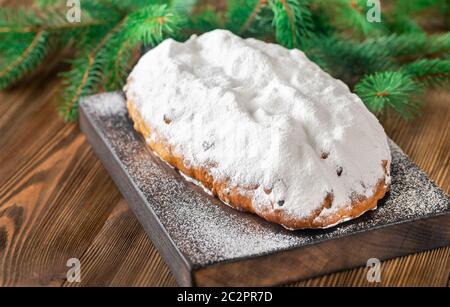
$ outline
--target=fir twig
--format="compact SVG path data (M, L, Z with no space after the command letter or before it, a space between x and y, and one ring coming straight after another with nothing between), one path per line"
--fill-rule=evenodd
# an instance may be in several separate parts
M277 41L288 48L299 48L306 37L310 36L312 27L312 20L311 13L304 0L270 0L269 2L274 15L273 24L275 28Z
M102 20L96 20L92 19L87 11L82 11L83 15L83 22L77 23L72 23L66 20L65 14L65 10L56 8L52 8L41 11L39 15L30 9L24 9L2 8L0 11L0 33L35 33L40 31L53 32L83 28L86 28L97 25L105 24L106 21Z
M317 5L327 14L334 26L334 27L347 36L362 38L370 36L378 36L383 34L385 30L383 23L372 23L367 20L367 15L369 7L367 0L336 0L331 4L329 0L317 0ZM381 16L382 20L385 17Z
M225 24L223 19L224 19L223 14L216 12L212 6L207 5L200 8L198 12L196 12L188 18L187 24L183 32L194 33L201 33L213 30L219 28L223 28ZM230 30L235 30L235 29L229 26Z
M258 0L256 4L253 8L250 14L249 14L241 28L240 28L238 33L241 34L247 31L257 18L259 13L260 13L267 4L268 1L266 0Z
M414 81L409 75L398 72L382 72L366 76L355 87L355 91L358 95L372 112L379 116L387 112L391 109L408 119L419 113L420 104L418 98L423 94L423 87Z
M152 5L141 9L134 12L125 17L118 23L114 27L107 29L103 36L86 55L72 63L73 69L67 73L64 73L66 89L63 95L65 103L61 107L61 114L66 121L74 120L77 116L78 103L82 96L91 94L98 89L102 80L106 79L106 88L111 89L120 86L125 72L123 69L129 67L130 54L130 50L138 47L140 43L149 46L154 46L163 40L167 34L175 33L178 27L179 18L171 13L167 6ZM89 40L84 46L92 44ZM116 61L110 62L116 57ZM110 71L109 75L104 71ZM131 46L128 50L126 46Z
M228 22L227 26L234 32L241 35L249 31L256 22L261 18L261 14L268 5L268 0L232 0L228 2L228 10L227 14Z
M0 73L0 91L7 87L12 83L21 78L26 74L36 68L42 61L48 51L47 47L49 38L49 34L44 31L40 31L34 35L28 46L22 51L21 50L16 59L8 64L3 64Z
M115 90L120 88L142 48L155 46L167 37L183 40L193 33L201 33L218 28L225 28L245 37L251 36L277 42L289 48L301 48L313 60L336 77L340 78L359 93L372 111L378 115L390 110L395 110L406 117L418 110L417 98L423 89L422 84L444 86L449 83L450 36L448 32L428 36L414 19L419 14L426 14L427 9L445 17L448 4L441 0L394 0L392 10L383 11L382 24L368 22L366 16L370 6L366 0L336 0L330 5L330 0L229 0L225 10L218 9L210 4L195 0L81 0L82 22L73 24L66 19L67 8L62 0L35 0L32 8L10 8L0 7L0 90L21 79L35 69L51 49L61 48L69 43L75 42L77 51L70 71L63 74L65 88L60 111L66 120L76 119L78 102L82 96L91 94L101 90Z
M67 87L63 93L64 103L61 107L60 112L65 121L69 121L75 119L77 115L78 102L81 97L92 93L92 91L101 79L101 72L104 65L103 60L98 53L106 45L108 41L123 25L124 21L122 21L109 30L103 37L87 55L72 62L72 70L61 75L66 78L65 79L64 83Z
M390 57L389 51L383 48L372 48L372 44L366 44L333 36L319 36L306 40L304 50L307 55L315 61L323 68L331 73L335 77L344 80L347 84L351 85L355 84L358 80L366 74L372 74L378 71L382 71L392 69L396 69L397 65L394 60Z
M409 1L395 0L395 8L394 10L395 14L399 14L409 16L422 10L427 9L433 8L437 8L443 12L448 6L448 2L440 0L407 0Z
M409 75L416 80L425 84L428 86L442 86L450 84L450 59L423 59L418 61L410 63L401 68L404 73Z
M383 50L392 57L408 56L409 57L440 56L450 55L450 33L441 34L437 34L429 36L424 33L409 33L400 35L394 34L366 40L361 44L368 50Z
M196 0L172 0L171 2L171 6L174 13L180 16L186 16L191 15L198 3L198 1Z

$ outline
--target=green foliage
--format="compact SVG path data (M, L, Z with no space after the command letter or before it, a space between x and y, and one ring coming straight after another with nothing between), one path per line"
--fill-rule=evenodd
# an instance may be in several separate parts
M444 11L448 8L449 3L447 1L439 0L410 0L406 1L400 0L396 0L395 11L396 14L401 14L406 16L410 16L412 14L419 12L423 10L432 8Z
M355 89L359 89L358 93L370 110L377 114L381 114L377 107L390 109L396 111L406 118L418 112L409 112L417 109L418 105L413 103L422 92L422 85L433 86L445 86L449 84L450 65L448 57L450 56L450 33L427 36L423 33L415 34L408 34L384 36L367 39L361 42L332 36L320 36L308 40L304 50L309 57L334 76L341 79ZM391 90L391 96L379 96L362 95L361 88L369 89L369 85L376 86L378 91L384 85ZM400 104L400 98L409 93L410 103ZM404 91L413 84L417 87L417 92ZM404 83L404 87L391 87L394 84L399 85ZM427 60L426 56L441 57ZM395 95L398 88L400 95ZM383 74L384 70L390 73ZM415 81L412 84L409 80Z
M191 15L198 2L197 0L172 0L171 2L171 6L173 9L174 13L179 15L182 16L187 16Z
M396 57L406 56L412 58L428 56L443 56L450 55L450 33L431 35L427 35L422 32L418 33L408 33L399 35L395 34L376 38L368 39L362 43L367 49L376 50L383 50L391 56Z
M374 114L379 115L389 112L389 110L393 110L400 114L406 118L409 118L414 115L419 111L419 102L418 98L422 93L422 86L414 81L409 75L398 72L385 71L387 72L376 73L365 77L355 86L355 92L362 98L369 110L371 110Z
M335 28L345 36L358 37L358 38L370 36L378 36L385 33L385 28L382 23L372 23L367 20L367 14L371 6L367 6L367 0L336 0L331 4L329 0L318 0L317 3L320 8L330 17L331 22ZM382 20L385 18L382 15Z
M429 86L444 86L450 83L450 59L423 59L408 64L402 67L402 71L417 80Z
M86 40L82 42L79 49L87 51L72 62L72 70L63 74L66 88L63 94L64 102L61 107L61 114L65 120L76 119L78 103L81 97L91 94L99 90L103 80L106 82L105 87L109 90L119 89L131 65L132 56L130 49L141 46L154 46L161 42L164 38L177 31L179 19L164 5L151 5L133 12L112 27L104 27L86 35ZM98 35L99 30L103 33Z
M16 36L8 35L3 37L0 47L2 51L3 60L0 64L0 90L2 90L12 83L20 79L33 70L41 63L48 51L49 33L41 31L35 34L33 33L22 33Z
M103 7L91 3L83 7L82 14L83 21L80 23L72 23L66 20L66 12L67 8L55 7L51 7L42 11L37 14L34 10L21 8L16 9L7 7L7 8L0 8L0 34L5 33L35 33L41 30L44 30L48 32L58 32L72 30L101 24L105 23L107 19L115 20L112 14L105 12L105 20L97 20L92 18L95 9L102 10Z
M306 4L306 1L300 0L270 0L269 2L274 15L273 21L273 25L275 28L277 41L281 44L288 48L299 48L307 37L310 36L313 26L311 13Z
M123 29L125 29L124 33L132 45L141 42L146 46L154 46L158 44L166 37L176 33L179 29L179 24L181 24L182 19L178 16L173 14L165 5L158 6L154 5L154 6L145 7L129 15L125 20Z
M273 18L273 14L270 10L268 0L232 0L228 1L227 22L227 28L239 35L253 34L257 34L261 35L267 32Z
M201 9L201 11L190 17L188 20L186 27L189 33L201 33L224 27L223 16L219 13L215 11L214 7L206 6Z
M0 33L19 32L31 32L23 30L26 27L35 27L40 24L40 20L36 14L32 11L28 9L21 8L15 9L7 7L0 10Z
M337 36L318 36L307 40L304 50L307 55L335 77L343 80L348 84L352 85L364 75L393 68L397 65L390 56L389 52L384 48L373 48L374 44L362 43L352 40L337 37Z
M418 100L425 86L448 86L450 66L450 35L447 27L435 35L428 35L420 25L419 18L431 12L438 20L448 18L448 2L440 0L393 0L390 9L382 12L382 23L369 23L366 17L369 7L366 0L335 0L331 5L329 0L228 0L226 6L212 6L213 1L183 0L81 0L81 23L72 23L66 20L67 9L65 0L35 0L35 5L28 8L0 8L0 90L7 88L36 70L48 54L69 45L76 51L69 71L62 73L64 89L62 95L60 111L63 118L69 121L77 118L77 108L80 97L105 90L116 90L122 87L131 68L143 50L155 46L168 36L182 41L194 33L201 33L219 28L225 28L244 37L252 37L277 42L289 48L300 48L314 61L334 76L341 79L357 92L371 111L379 115L394 111L406 117L416 114L419 108Z
M448 20L449 16L449 2L445 0L410 0L406 1L402 0L395 0L395 5L390 20L388 20L389 28L397 33L412 33L423 32L423 30L419 24L416 17L422 13L431 13L428 17L434 18L441 16Z

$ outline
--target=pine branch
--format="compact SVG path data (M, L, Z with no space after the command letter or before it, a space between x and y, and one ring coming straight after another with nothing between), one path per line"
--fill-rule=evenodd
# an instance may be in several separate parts
M364 41L363 44L365 48L374 50L376 49L383 50L391 56L394 57L406 56L411 57L438 56L443 56L450 55L450 33L432 35L428 36L424 33L410 33L399 35L393 34L388 36L384 36Z
M188 16L192 14L194 10L198 3L198 0L172 0L170 2L172 10L174 13L180 16Z
M304 51L310 58L323 68L331 73L335 77L343 80L351 86L357 82L362 77L366 74L372 74L376 72L391 69L396 69L397 65L390 55L388 50L381 48L373 48L372 44L366 44L333 36L317 36L305 41Z
M105 85L105 89L108 91L114 91L120 89L123 85L124 81L126 78L135 59L133 55L139 54L137 50L131 46L130 42L125 40L117 46L115 51L116 55L114 59L109 61L107 68L105 71L109 72L105 77L106 80Z
M409 75L404 74L400 72L390 72L382 72L367 76L360 81L355 87L355 92L363 101L369 110L378 116L382 115L390 110L394 110L406 119L410 118L419 113L420 105L418 98L423 94L423 87L412 79Z
M50 8L39 12L39 15L30 9L16 8L0 8L0 33L35 33L40 31L53 32L86 28L92 26L105 24L106 20L96 20L92 19L88 11L82 11L82 22L78 23L67 22L65 9L54 8ZM108 18L112 18L111 14L108 14Z
M65 4L63 1L59 0L35 0L34 2L38 7L42 9L55 6L59 6Z
M116 90L123 86L123 83L128 73L133 62L133 54L137 54L140 48L139 47L141 41L145 43L144 45L149 45L153 46L160 42L170 32L172 36L175 35L174 29L170 28L170 20L174 19L174 16L168 15L167 11L163 15L159 14L155 15L154 19L165 18L161 25L160 21L153 25L149 33L142 33L142 30L146 31L148 29L142 23L146 22L136 15L128 16L124 26L124 30L116 35L112 41L108 44L106 52L109 53L105 56L112 58L106 70L110 72L106 77L106 88L111 91ZM148 41L147 37L156 34L157 35ZM142 29L136 29L136 26L144 28ZM151 17L147 22L152 23ZM163 28L167 26L167 30Z
M362 38L372 36L379 36L386 32L386 30L382 23L372 23L367 20L367 13L370 8L367 4L367 0L334 0L332 6L329 0L318 0L314 2L324 11L331 21L335 28L343 34L347 34L348 36ZM384 19L383 14L380 18Z
M105 20L93 19L88 15L94 11L84 11L83 22L77 23L72 23L67 20L65 14L66 8L51 7L36 13L32 9L12 8L0 8L0 35L3 39L2 53L5 58L3 65L6 66L2 74L2 88L10 85L37 67L49 50L50 46L54 48L66 45L72 40L77 40L86 29L99 26L105 22ZM28 54L26 51L24 56L16 52L21 50L20 43L26 37L35 37L38 44L31 43L30 48L25 50L31 50ZM91 3L83 7L98 10L105 7L99 4ZM45 40L38 40L44 34L45 34ZM113 19L113 14L108 14ZM11 36L11 40L5 39ZM18 39L19 45L15 44Z
M107 47L105 58L106 57L114 59L108 69L111 73L108 80L109 89L116 90L123 86L124 81L133 61L133 53L137 54L141 45L144 47L155 46L167 37L173 37L177 34L180 24L184 21L179 17L171 12L167 6L163 5L161 6L152 6L148 7L129 15L125 20L125 24L122 31L116 35Z
M108 4L111 6L114 6L118 8L127 12L132 12L136 10L141 9L147 6L154 5L158 5L163 3L167 1L155 0L123 0L119 1L115 0L101 0L101 2Z
M37 67L41 63L48 51L49 35L46 31L41 31L33 35L27 35L29 44L26 48L9 48L9 54L4 58L10 58L14 57L15 59L9 62L5 61L2 65L0 72L0 90L2 90L9 86ZM8 53L8 51L5 47L1 53Z
M4 7L0 9L0 33L12 33L10 32L24 33L35 32L40 23L40 19L38 17L33 11L28 9Z
M327 15L322 7L318 5L316 1L312 1L310 5L309 6L311 10L313 27L315 35L320 36L328 35L331 36L336 35L336 30L332 24L331 22L331 18Z
M215 29L224 27L224 18L222 14L218 12L211 6L203 6L199 11L195 13L188 19L187 24L183 32L194 33L201 33L210 31Z
M410 63L402 67L402 72L410 76L416 80L423 83L428 86L444 86L450 84L450 59L424 59L414 62Z
M450 52L450 33L428 36L425 34L410 34L383 36L376 38L368 39L362 42L348 40L334 36L319 36L306 40L304 50L309 57L323 68L328 71L334 76L344 80L347 84L352 85L360 78L366 74L372 74L376 72L388 70L396 70L400 67L400 62L404 61L403 57L414 58L429 56L448 56Z
M165 5L158 6L152 5L153 6L146 7L133 13L128 16L126 21L128 30L127 33L132 44L136 44L138 42L142 42L146 46L154 46L158 44L166 37L172 35L172 36L178 31L180 26L184 21L180 16L176 15Z
M400 34L415 33L424 33L423 30L417 22L417 21L412 18L408 15L396 14L394 13L387 17L387 25L392 32Z
M378 114L395 110L408 117L418 109L417 98L423 90L421 84L446 86L449 81L450 33L427 36L412 17L428 8L444 12L448 5L443 0L396 0L393 13L383 12L384 25L367 22L366 14L369 7L366 0L335 0L331 5L329 0L229 0L226 12L196 0L82 0L82 23L71 23L66 20L66 2L61 0L35 0L36 5L31 8L0 8L0 90L22 78L36 68L50 49L60 48L75 41L77 53L70 71L63 74L65 90L61 113L66 120L76 119L78 102L81 97L104 89L115 90L120 88L142 48L155 46L168 36L182 40L194 33L201 33L218 28L227 28L244 37L258 37L267 40L275 40L289 48L301 48L314 61L334 76L342 79L360 94L370 109ZM392 29L406 33L393 35ZM346 36L352 36L352 39L342 39ZM389 36L381 34L391 31Z
M90 49L89 53L73 62L72 70L64 74L66 89L63 95L65 103L61 106L61 114L67 122L76 119L77 115L78 102L82 96L89 95L99 89L100 84L104 81L108 89L117 89L123 85L126 72L131 65L131 58L132 50L137 50L140 44L147 46L154 46L159 43L166 37L172 35L177 31L180 20L177 16L173 15L166 5L153 5L141 9L128 15L113 27L106 30L101 40L94 44L95 48L90 48L86 47L93 44L89 41L82 45L80 49Z
M255 23L259 20L261 20L261 14L268 5L268 0L232 0L228 2L227 20L228 18L227 28L236 33L241 35L245 33L250 30Z
M415 19L420 12L427 11L431 13L433 18L441 18L448 19L449 15L449 2L440 0L407 0L409 1L396 0L393 10L388 19L388 25L391 30L397 33L419 33L424 31Z
M250 14L245 21L245 22L239 30L239 34L241 34L248 30L258 17L258 15L263 9L267 4L267 0L259 0L255 7L253 7L253 9Z
M437 8L443 12L448 6L448 2L440 0L407 0L409 1L395 0L395 14L408 15L408 16L412 14L416 13L422 10L432 8Z
M60 113L66 122L77 118L78 107L78 103L81 97L87 95L92 94L98 86L102 79L102 72L105 65L105 60L100 52L117 31L122 27L124 22L122 21L111 28L106 30L101 39L83 56L79 57L72 62L72 70L61 74L64 78L63 83L66 87L63 93L63 97L64 101L60 108ZM85 44L87 45L93 43L86 40Z
M312 20L311 13L304 0L270 0L269 3L274 14L273 25L276 31L276 38L279 43L289 48L299 48L303 42L304 39L310 36L312 28Z

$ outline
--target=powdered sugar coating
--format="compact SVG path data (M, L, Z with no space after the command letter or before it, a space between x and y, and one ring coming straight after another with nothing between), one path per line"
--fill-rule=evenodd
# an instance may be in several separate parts
M133 102L147 124L156 130L159 136L174 147L175 153L185 157L185 164L192 167L208 167L214 180L229 180L232 186L248 187L257 186L252 201L257 210L284 210L289 216L305 218L321 207L328 194L333 193L332 207L323 209L318 218L326 217L351 204L352 195L371 197L379 180L385 178L382 161L388 161L388 169L391 158L386 136L382 127L357 96L351 93L346 85L323 71L299 50L290 50L275 44L270 44L253 39L242 39L225 30L215 30L181 43L168 39L144 55L131 73L126 90L127 98Z

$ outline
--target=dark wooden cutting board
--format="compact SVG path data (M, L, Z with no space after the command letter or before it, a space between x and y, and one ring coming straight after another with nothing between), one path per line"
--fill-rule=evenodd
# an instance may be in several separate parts
M176 171L157 158L146 146L143 139L134 130L126 111L124 98L121 93L108 93L85 98L80 105L80 126L94 150L110 174L139 220L181 285L186 286L197 285L201 286L272 285L297 280L363 265L371 258L386 259L433 248L450 245L450 198L431 181L394 143L390 142L392 154L392 182L391 191L379 204L378 209L367 213L356 219L326 230L307 230L289 231L277 225L265 221L255 215L234 210L186 180Z

